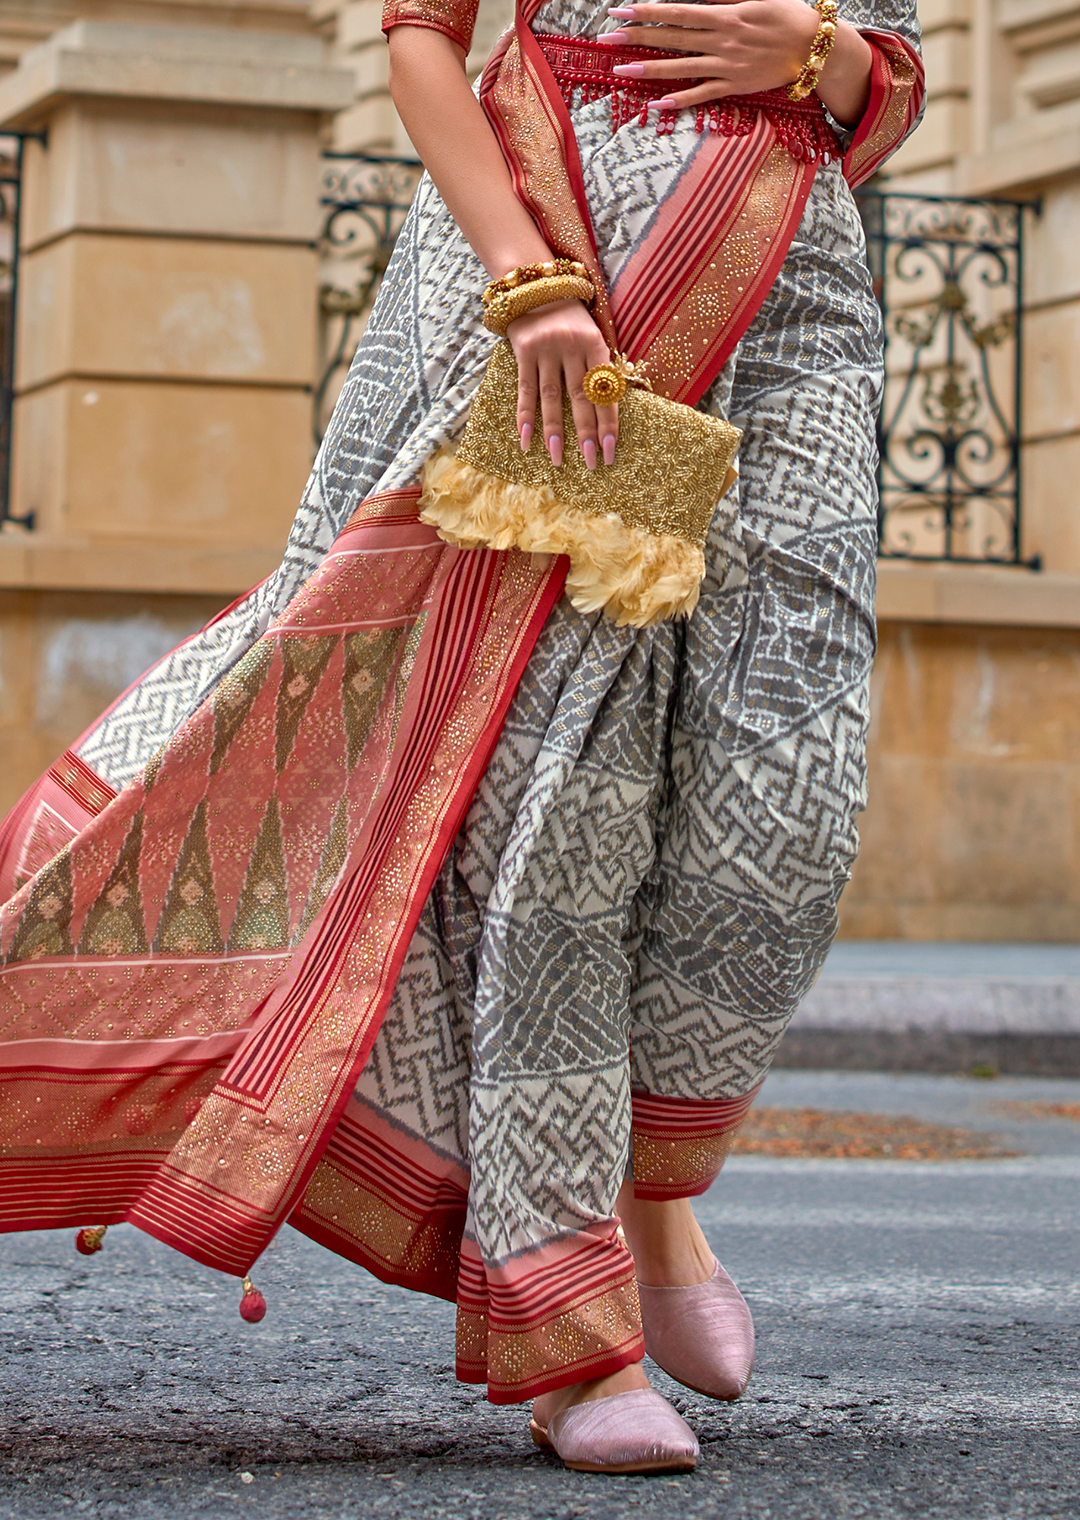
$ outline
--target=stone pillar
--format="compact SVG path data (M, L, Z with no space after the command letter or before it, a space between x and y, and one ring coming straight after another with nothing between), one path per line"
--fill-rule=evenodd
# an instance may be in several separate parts
M12 512L34 514L34 532L0 537L0 585L234 593L257 581L276 561L311 461L310 402L317 320L316 232L321 124L353 96L348 75L325 67L321 39L213 29L79 21L30 51L0 84L0 128L45 134L26 145Z
M13 512L35 514L35 529L0 533L0 812L5 809L122 688L276 564L311 460L310 413L317 314L318 155L327 115L353 98L350 77L327 68L303 0L236 0L199 7L206 28L190 29L193 7L156 0L92 0L99 18L120 11L123 24L97 19L57 29L85 0L16 7L0 0L0 65L0 124L46 137L26 145Z

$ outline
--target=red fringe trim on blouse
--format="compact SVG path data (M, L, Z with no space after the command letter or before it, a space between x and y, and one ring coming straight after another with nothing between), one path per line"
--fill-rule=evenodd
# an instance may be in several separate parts
M629 80L613 74L616 63L684 57L668 50L602 44L589 39L536 34L568 107L577 89L583 104L609 97L614 130L634 121L643 126L647 124L650 102L702 83L700 79ZM726 138L750 136L760 114L764 114L776 130L781 145L794 158L803 162L830 162L843 154L819 99L814 94L797 103L790 100L784 87L774 90L728 97L686 108L694 111L696 132L707 130ZM664 108L658 113L657 134L670 135L674 131L680 108Z

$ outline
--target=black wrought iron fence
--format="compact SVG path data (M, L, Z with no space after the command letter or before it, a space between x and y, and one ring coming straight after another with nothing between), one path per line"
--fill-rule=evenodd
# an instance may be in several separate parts
M313 404L313 426L317 445L321 440L339 388L342 383L423 170L418 159L389 155L351 155L331 153L324 155L320 204L324 210L320 242L325 277L320 288L323 346Z
M1014 564L1038 568L1037 559L1023 557L1021 527L1021 304L1025 205L1015 202L868 192L860 197L871 268L885 319L887 384L880 423L879 554L886 558Z

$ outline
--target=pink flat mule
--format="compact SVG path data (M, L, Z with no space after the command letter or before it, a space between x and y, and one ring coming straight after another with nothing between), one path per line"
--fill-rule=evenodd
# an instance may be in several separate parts
M692 1390L718 1400L734 1401L744 1393L753 1367L755 1340L751 1312L733 1280L717 1261L713 1275L704 1282L686 1286L662 1287L639 1285L639 1290L646 1354L673 1379Z
M566 1467L578 1471L608 1473L688 1472L694 1468L700 1451L696 1436L674 1408L659 1394L649 1389L637 1389L574 1405L552 1416L545 1428L534 1419L530 1421L530 1434L538 1447L554 1450Z

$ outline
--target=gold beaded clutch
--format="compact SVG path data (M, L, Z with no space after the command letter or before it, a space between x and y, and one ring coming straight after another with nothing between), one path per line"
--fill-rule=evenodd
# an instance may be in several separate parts
M516 429L518 368L509 342L496 345L456 451L439 453L427 463L422 477L421 520L435 527L446 542L465 548L486 547L568 555L571 562L565 590L573 606L584 613L602 609L619 624L643 627L663 619L691 614L705 573L704 544L717 505L735 477L734 458L741 434L733 425L656 395L632 381L619 402L619 433L615 462L589 471L578 448L569 398L564 396L564 463L556 468L542 442L539 415L530 451L522 453Z

